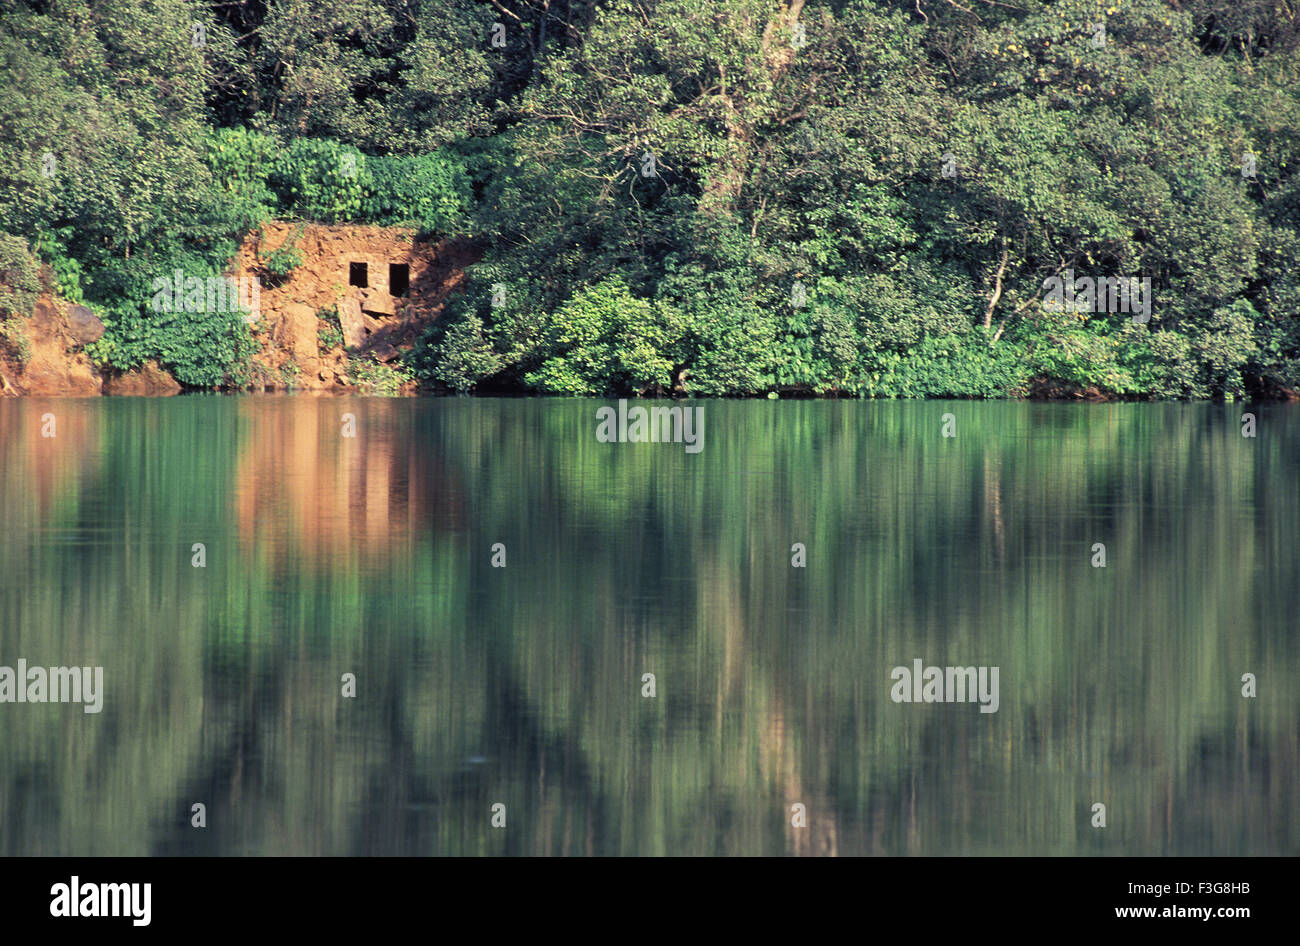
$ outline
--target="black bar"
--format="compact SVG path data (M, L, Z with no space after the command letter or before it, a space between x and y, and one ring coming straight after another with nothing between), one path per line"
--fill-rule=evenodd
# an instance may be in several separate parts
M612 863L577 858L542 864L533 859L277 858L11 858L0 862L0 904L7 932L21 928L54 934L103 930L135 935L291 933L336 936L413 924L431 934L496 936L513 931L565 935L564 928L666 934L677 921L759 932L789 923L883 931L900 923L919 932L959 929L1002 933L1125 927L1145 935L1201 929L1222 936L1287 921L1293 863L1284 858L1003 858L827 859L815 864L801 859L622 859ZM130 907L144 904L126 900L119 916L52 916L56 885L70 885L75 875L83 897L89 884L149 884L149 923L136 926ZM1187 915L1203 909L1249 911L1245 916ZM1134 908L1155 908L1152 916L1118 915Z

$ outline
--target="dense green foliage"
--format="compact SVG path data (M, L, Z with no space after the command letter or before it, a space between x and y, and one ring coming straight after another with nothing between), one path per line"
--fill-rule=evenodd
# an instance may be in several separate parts
M8 234L0 233L0 355L7 347L19 361L26 362L30 354L30 344L18 321L23 316L31 314L42 287L39 276L39 265L25 241Z
M10 316L30 314L41 288L37 261L24 241L9 234L0 234L0 321Z
M464 225L464 214L471 202L470 181L463 166L448 156L435 152L430 154L368 158L366 164L369 174L369 189L363 205L363 217L372 222L385 225L412 224L430 232L453 232Z
M369 181L363 156L355 149L330 140L297 139L272 163L271 182L287 210L297 217L332 223L358 218Z
M270 0L263 4L207 4L192 0L25 0L0 20L0 231L29 241L69 295L97 305L110 328L103 348L118 364L186 352L185 380L234 378L244 345L239 319L194 318L180 346L138 294L151 278L180 266L197 276L222 270L239 235L266 217L407 224L476 238L487 251L447 315L406 359L422 379L459 390L494 387L577 393L752 394L775 390L878 396L1018 396L1043 385L1132 396L1215 397L1300 388L1300 15L1268 0L1070 0L964 5L926 0L560 0ZM1150 279L1150 321L1111 308L1064 313L1045 307L1045 280L1063 274Z

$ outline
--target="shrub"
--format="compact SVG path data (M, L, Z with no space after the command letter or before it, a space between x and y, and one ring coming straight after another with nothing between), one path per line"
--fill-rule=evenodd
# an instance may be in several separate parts
M48 232L40 235L35 247L41 258L47 262L54 277L54 288L60 296L80 305L85 302L83 287L83 267L78 259L69 254L60 236Z
M254 350L254 339L241 311L155 311L150 305L153 279L180 268L187 276L222 277L223 265L212 261L228 259L230 247L218 247L209 255L180 252L164 257L146 258L140 257L103 268L96 276L100 297L106 299L101 315L107 328L104 337L84 349L93 360L120 370L129 370L152 358L169 370L180 383L189 387L213 388L238 380Z
M0 232L0 319L15 315L24 316L31 314L36 299L42 289L39 275L39 264L30 251L25 240L7 233Z
M274 138L241 128L216 129L207 139L206 158L216 186L228 205L228 218L238 229L249 229L274 214L277 199L268 182L279 148Z
M366 220L382 225L411 224L430 231L444 233L459 229L462 225L471 200L471 181L462 166L444 154L436 153L399 157L371 157L366 160L370 181L363 207L363 215Z
M611 277L579 291L552 316L546 334L546 348L551 354L538 369L525 376L528 384L544 392L590 395L620 392L643 392L650 388L670 386L673 363L664 354L676 337L662 311L649 301L633 296L620 277Z
M325 326L318 330L318 337L320 345L323 350L330 350L343 347L344 341L340 322L338 316L336 307L319 310L317 314L318 320Z
M1241 396L1245 394L1244 372L1247 365L1258 352L1258 346L1254 337L1254 326L1262 322L1262 317L1247 299L1238 299L1229 305L1217 307L1206 321L1203 329L1197 333L1193 346L1207 389L1215 394Z
M365 156L355 148L327 139L300 139L295 141L275 159L269 179L279 196L281 207L285 212L301 219L332 223L355 220L360 217L365 196L371 184Z
M681 327L681 341L669 349L675 365L685 369L684 388L693 393L711 395L750 394L776 384L773 361L776 347L776 322L771 308L757 304L752 297L752 274L748 266L739 265L711 268L697 261L681 262L671 258L657 287L656 304L670 323Z
M281 279L285 277L302 264L304 260L302 252L296 246L284 245L270 252L265 258L264 267L267 274L274 278Z
M447 326L439 342L434 335L420 341L408 355L406 362L417 375L439 382L456 391L463 392L471 390L482 381L500 371L504 361L484 336L482 322L477 314L471 312L468 316Z
M862 380L861 392L870 396L898 397L983 398L1020 395L1026 391L1033 372L1024 347L1012 339L1003 339L996 345L989 345L989 335L981 328L961 336L929 336L905 353L884 352L873 357L874 367Z
M1145 346L1145 333L1128 330L1133 324L1126 318L1120 329L1111 329L1099 317L1086 322L1074 314L1043 311L1032 320L1021 324L1008 340L1024 344L1035 374L1067 386L1079 388L1095 388L1103 392L1123 395L1137 392L1131 363Z
M352 383L364 393L379 396L392 397L400 395L402 386L415 379L411 372L401 365L388 365L365 358L351 361L348 368L348 376Z

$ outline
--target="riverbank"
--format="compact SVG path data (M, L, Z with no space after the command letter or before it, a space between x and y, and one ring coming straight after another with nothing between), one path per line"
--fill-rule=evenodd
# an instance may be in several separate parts
M110 366L98 345L107 328L91 309L58 296L49 267L42 267L39 293L29 315L11 314L0 333L0 397L173 396L188 392L307 394L318 396L374 395L400 397L438 396L462 393L497 396L541 396L592 392L565 390L562 383L539 390L536 375L493 378L466 392L429 377L430 339L440 338L439 360L447 355L445 320L448 305L468 284L470 268L483 257L482 247L467 238L423 239L413 229L270 222L248 232L230 266L232 284L242 280L255 287L255 305L247 321L252 351L231 381L215 389L183 385L168 367L153 359L124 371ZM988 345L988 363L1001 359L1003 376L1019 375L1006 389L899 391L899 385L885 382L877 392L776 383L751 391L729 391L725 396L742 398L941 399L1064 401L1171 400L1154 393L1123 391L1034 373L1026 361L1017 373L1005 370L1016 355ZM718 392L692 390L690 366L673 367L674 384L656 384L616 395L648 397L710 397ZM1298 401L1300 392L1275 382L1244 392L1249 400ZM266 278L265 260L291 248L301 261L280 278ZM949 339L953 352L968 358L978 342ZM187 294L162 277L156 282L179 301ZM574 334L584 331L581 313L572 313ZM934 357L928 370L941 372L944 364ZM947 366L954 375L962 366L956 358ZM361 285L342 283L358 264L352 272Z
M321 396L377 395L395 397L449 396L457 393L442 385L422 383L403 367L403 361L420 341L416 330L397 319L381 320L362 313L368 338L363 350L351 350L343 343L337 318L322 317L305 305L289 304L257 336L260 344L243 384L217 389L226 394L266 393ZM38 301L31 316L12 320L8 337L0 337L0 397L168 397L207 390L182 386L167 369L152 361L125 372L95 362L84 351L87 334L99 321L84 308L46 293ZM1112 394L1094 385L1082 386L1045 378L1034 378L1020 395L979 399L1078 402L1142 401L1162 398ZM774 398L873 399L835 390L818 392L793 385L751 394L752 399ZM1251 394L1250 400L1300 402L1300 392L1277 386ZM493 396L550 396L524 390L486 387L474 393ZM645 397L691 396L689 391L649 391Z

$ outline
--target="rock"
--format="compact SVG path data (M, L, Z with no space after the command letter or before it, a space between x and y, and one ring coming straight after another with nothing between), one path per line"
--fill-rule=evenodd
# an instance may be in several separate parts
M102 393L115 396L171 396L180 392L181 388L172 376L154 362L150 361L139 368L121 375L109 378L104 383Z
M381 342L372 349L371 353L378 362L386 363L391 361L398 356L398 352L392 345L387 342Z
M365 342L365 326L363 321L360 303L356 298L352 297L341 301L338 306L338 314L344 340L345 347L351 349L359 348Z
M314 374L319 355L319 324L315 313L309 306L299 303L291 303L283 307L276 333L278 342L307 374Z
M17 340L11 338L11 343L25 350L23 363L14 365L18 370L7 379L10 391L27 395L73 397L96 396L101 393L102 379L85 354L69 352L65 322L55 301L48 295L37 299L31 317L17 322Z
M55 334L61 326L61 321L57 307L49 296L42 296L35 302L29 325L34 334L44 337L49 337Z
M20 382L25 394L33 396L87 397L101 395L103 381L85 356L70 359L62 352L53 354L41 350L25 365Z
M393 297L383 290L371 290L365 296L360 307L365 311L379 315L396 316Z
M70 310L66 319L67 327L70 334L75 342L80 345L90 344L100 339L105 334L105 326L93 313L89 308L81 305L73 305Z

